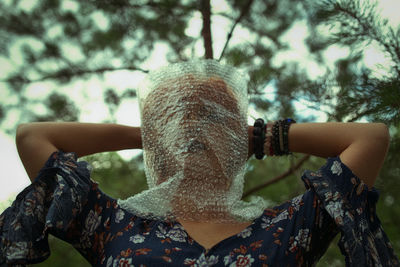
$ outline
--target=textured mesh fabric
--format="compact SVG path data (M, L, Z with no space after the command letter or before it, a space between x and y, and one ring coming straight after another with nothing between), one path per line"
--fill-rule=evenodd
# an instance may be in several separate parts
M248 151L247 112L248 102L246 85L247 81L234 67L222 65L215 60L198 60L188 62L173 64L150 73L140 87L138 93L141 122L141 129L145 172L149 189L127 199L118 201L120 206L137 215L146 218L164 220L180 220L223 223L238 223L252 220L260 216L266 207L266 202L260 197L254 199L250 202L241 201Z

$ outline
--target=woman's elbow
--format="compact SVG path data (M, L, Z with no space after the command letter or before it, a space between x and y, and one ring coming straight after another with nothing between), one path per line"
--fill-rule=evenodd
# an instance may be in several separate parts
M368 153L374 155L375 159L382 164L385 158L389 148L390 140L390 136L388 126L383 123L374 123L373 125L373 129L371 129L371 133L370 137L366 140L365 139L364 145L367 149Z
M37 131L35 131L34 123L22 123L17 126L15 141L17 148L20 153L26 151L24 150L29 150L35 147L36 149L37 145L34 144L36 144L43 143L43 139L39 134L38 136Z
M43 136L40 127L36 127L37 124L33 123L27 123L18 125L16 133L16 144L17 148L20 158L31 181L33 181L36 176L43 165L51 154L58 149Z
M29 136L29 123L22 123L17 126L16 133L16 142L17 146L25 139Z
M383 123L375 123L374 125L376 129L374 129L374 141L378 143L384 147L388 148L390 141L390 135L389 130L387 125Z

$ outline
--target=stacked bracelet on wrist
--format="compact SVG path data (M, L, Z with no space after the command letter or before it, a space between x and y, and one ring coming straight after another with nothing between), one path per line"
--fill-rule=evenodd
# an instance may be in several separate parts
M291 123L296 123L296 121L292 119L288 119L280 120L270 123L264 124L263 120L259 118L254 124L253 134L254 152L257 159L263 159L265 154L269 156L277 155L278 156L291 154L289 150L289 145L288 134Z

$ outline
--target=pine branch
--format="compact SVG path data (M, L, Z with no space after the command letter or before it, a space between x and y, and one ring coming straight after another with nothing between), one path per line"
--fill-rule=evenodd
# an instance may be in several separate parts
M375 108L371 109L367 109L363 111L359 111L355 112L355 115L347 120L347 122L353 122L359 119L360 119L365 116L376 113L377 111L377 109Z
M144 2L146 3L136 4L132 3L132 1L124 0L125 1L106 0L92 0L91 2L96 5L102 7L111 6L119 8L139 8L149 6L147 7L152 7L156 8L161 4L152 1Z
M101 74L105 72L112 71L125 70L140 71L146 73L150 72L149 71L137 67L129 66L127 67L122 67L118 68L106 67L90 70L91 69L83 70L79 70L63 69L56 72L55 73L44 76L38 79L30 79L23 77L18 77L14 76L14 77L3 80L0 80L0 82L8 82L6 83L18 82L26 84L31 83L39 82L52 79L56 80L59 79L70 79L74 77L77 77L82 76L86 74Z
M210 0L202 0L201 3L201 10L203 21L203 26L201 34L202 34L204 42L205 52L205 58L208 59L212 59L213 57L212 41L211 28L211 13Z
M227 36L227 39L224 46L222 51L218 60L219 61L221 60L227 47L232 36L234 30L236 26L248 12L253 2L253 0L249 0L243 7L239 16L235 21L231 28L231 29Z
M278 40L274 35L263 30L257 28L253 25L252 24L245 21L238 21L238 24L242 24L243 26L256 33L261 37L265 37L272 41L277 47L281 47L281 45ZM213 15L218 15L229 19L232 20L234 20L235 19L231 16L225 13L219 12L221 13L216 13Z
M262 184L256 186L250 189L246 192L244 193L242 198L244 198L264 188L281 180L282 180L290 175L295 171L301 167L310 157L310 155L306 155L300 159L294 166L289 168L288 170L272 179Z
M400 63L400 50L399 43L391 42L391 40L396 40L398 37L394 32L392 28L389 28L389 36L383 36L382 31L385 26L387 27L387 22L385 21L382 23L371 19L377 17L376 6L374 5L369 6L369 9L366 14L363 14L359 2L352 3L354 5L344 5L339 2L334 5L333 9L335 9L339 12L345 17L351 18L357 23L360 28L356 29L352 29L356 31L355 33L350 31L349 32L350 39L354 38L359 39L365 38L366 40L370 39L375 41L386 49L384 51L388 53L393 61L396 63L394 67L398 75L400 76L400 68L398 64ZM347 39L343 37L343 32L338 36L342 42ZM359 5L357 7L356 3Z

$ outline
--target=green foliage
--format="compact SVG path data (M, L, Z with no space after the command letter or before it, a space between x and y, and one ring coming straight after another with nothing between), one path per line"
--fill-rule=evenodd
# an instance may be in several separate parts
M48 259L38 264L32 265L27 265L33 267L59 267L72 266L87 267L91 266L71 245L59 239L58 239L51 235L49 235L49 244L51 253Z
M400 27L396 30L388 26L388 20L377 15L377 1L373 0L367 1L356 0L352 1L342 0L324 0L317 3L309 4L309 21L314 27L318 25L331 25L331 32L328 43L338 43L350 46L354 49L357 48L361 50L369 43L374 42L381 46L384 52L389 55L394 64L393 67L397 76L400 76L400 52L399 48L400 44L398 41L400 38Z
M316 266L322 267L326 266L335 267L340 267L345 266L345 261L343 257L337 244L338 244L340 238L340 234L339 233L331 243L328 249L324 255L319 261Z
M254 195L258 195L270 201L274 205L279 204L300 194L304 193L304 186L300 178L305 169L317 170L321 166L323 165L324 161L318 158L312 158L296 172L284 179L255 193ZM288 168L292 166L300 159L300 155L295 154L287 158L285 157L274 157L266 158L263 162L252 158L248 163L250 166L248 171L245 177L246 181L244 191L245 192L252 188L285 172Z
M129 161L124 161L116 152L112 152L108 153L102 153L84 157L83 159L89 162L93 168L91 175L95 181L99 183L101 190L112 197L123 199L140 192L148 188L145 177L143 166L143 159L141 155L136 157Z
M64 121L77 121L79 112L73 103L64 95L59 94L54 92L47 98L46 102L49 109L49 114L45 115L36 115L31 121L55 121L59 120Z

